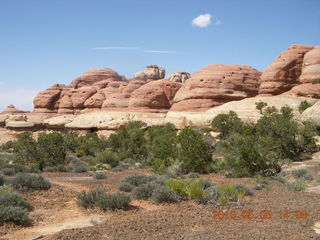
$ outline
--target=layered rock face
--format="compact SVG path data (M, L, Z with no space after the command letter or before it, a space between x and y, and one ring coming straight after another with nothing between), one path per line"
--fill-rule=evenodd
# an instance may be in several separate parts
M259 94L261 96L267 95L271 96L280 94L315 98L320 98L320 46L315 47L299 45L292 45L277 58L262 74L257 70L249 66L239 65L229 65L215 64L207 66L192 75L184 71L178 71L171 73L165 80L165 70L157 65L148 65L144 71L136 73L133 78L127 79L111 69L106 68L87 71L81 76L75 79L68 85L56 84L38 94L34 100L34 112L43 113L76 114L96 110L133 112L131 111L154 112L181 111L193 112L204 111L231 101L253 97Z
M285 51L280 54L274 62L265 69L261 76L261 84L259 90L259 95L277 95L288 91L295 86L299 84L299 78L301 74L305 54L314 48L311 46L296 45L292 45Z
M249 66L239 65L231 65L213 64L204 68L192 75L190 79L188 79L180 89L175 96L173 105L171 110L176 111L203 111L215 106L217 106L229 101L242 99L255 96L258 92L259 84L259 80L261 73L257 70Z

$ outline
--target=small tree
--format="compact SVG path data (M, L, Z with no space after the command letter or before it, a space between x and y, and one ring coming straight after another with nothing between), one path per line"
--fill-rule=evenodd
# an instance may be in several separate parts
M312 106L312 104L311 104L305 100L301 102L299 106L299 112L302 113L308 108Z
M198 131L194 129L189 127L185 127L178 135L179 153L179 157L186 172L204 172L208 169L206 169L212 161L211 155L212 151L208 143L203 140L201 135Z
M260 114L263 114L263 107L264 109L267 105L267 103L260 101L255 103L256 107L256 109L260 111Z

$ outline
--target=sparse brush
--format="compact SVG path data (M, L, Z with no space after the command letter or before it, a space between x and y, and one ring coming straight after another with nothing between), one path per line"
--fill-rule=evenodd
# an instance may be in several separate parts
M310 171L306 169L296 169L298 170L294 170L291 172L293 177L297 179L301 179L304 180L309 181L313 180L313 177Z
M106 193L106 189L100 187L92 190L80 192L77 197L77 202L78 206L88 209L96 207L98 201L104 197Z
M129 192L130 192L136 187L131 184L127 182L120 182L118 187L120 191Z
M4 168L3 170L2 168L2 173L7 176L13 176L15 173L14 169L10 168Z
M24 208L13 206L0 206L0 223L10 223L10 222L15 224L20 225L26 226L30 224L30 220L27 213L27 210Z
M23 173L19 173L17 176L10 181L10 184L12 184L14 188L15 188L21 191L43 190L48 190L51 186L50 182L39 175L34 175Z
M236 184L234 185L237 190L240 191L242 191L246 194L244 195L252 196L253 194L253 192L250 188L243 184Z
M138 174L135 174L127 176L120 181L122 182L126 182L136 187L149 182L153 180L151 176L144 175Z
M1 186L5 183L5 179L4 176L0 175L0 186Z
M2 185L4 186L0 186L0 196L14 193L14 190L12 186L10 185Z
M306 189L306 185L304 181L300 179L297 180L292 182L289 182L289 181L285 183L285 186L288 190L293 191L304 191Z
M247 187L243 185L243 186L240 187L238 184L238 186L230 184L225 184L221 185L218 185L217 188L217 202L223 205L228 203L231 202L238 202L242 201L243 197L249 194Z
M104 173L97 173L92 177L95 179L100 180L108 178L106 177L108 176Z
M145 200L149 199L152 195L153 192L155 188L159 186L158 184L154 183L145 183L147 184L140 185L140 186L133 189L132 194L134 199L141 199Z
M130 205L131 199L129 195L119 192L112 194L105 194L103 197L99 198L96 205L102 210L105 211L109 209L113 210L116 209L121 209L126 210L130 208Z
M4 194L0 195L0 206L8 207L11 206L20 207L29 210L33 209L32 208L31 206L25 198L19 195L12 193L7 193L9 194Z
M163 186L158 186L153 192L151 198L154 202L159 203L164 203L162 202L170 203L174 203L179 201L179 197L178 196L174 191L167 187Z
M81 173L89 171L88 170L86 166L81 163L80 164L76 164L74 168L74 171L77 173Z

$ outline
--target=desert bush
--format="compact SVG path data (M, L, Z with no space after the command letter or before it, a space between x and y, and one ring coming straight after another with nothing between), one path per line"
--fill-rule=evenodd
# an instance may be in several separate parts
M105 151L97 153L95 159L97 163L104 164L109 164L112 168L118 166L120 159L117 153L109 151Z
M309 103L309 102L305 100L301 102L299 106L299 112L302 113L308 108L312 106L313 105Z
M189 127L184 127L177 137L179 146L178 151L179 157L178 157L181 162L185 172L208 172L208 167L212 160L211 156L212 152L210 145L202 139L202 135L196 130Z
M118 187L120 191L129 192L130 192L136 187L134 186L128 182L122 181L120 182Z
M104 173L96 173L93 177L93 178L99 180L108 178L106 177L108 176Z
M5 180L4 176L0 175L0 186L4 185L5 181Z
M10 223L10 222L15 224L20 225L26 226L30 224L30 220L27 213L27 210L24 208L13 206L2 206L1 204L0 209L0 223Z
M177 194L171 189L167 187L163 186L157 186L159 187L155 188L153 192L151 197L152 201L156 202L157 203L164 203L162 202L170 203L174 203L179 201L179 198Z
M7 206L11 206L20 207L29 210L33 209L32 208L31 206L25 198L19 195L13 193L9 193L7 194L1 194L0 197L0 206L9 207Z
M267 103L260 101L255 103L256 107L256 110L257 108L260 112L260 114L263 114L263 108L267 107Z
M87 167L83 164L81 163L77 163L79 164L75 164L74 169L74 170L76 173L80 173L87 172L88 171Z
M154 179L150 176L138 174L134 174L124 177L121 181L121 182L125 182L130 184L136 187L140 186L141 185L152 181Z
M190 172L187 176L187 177L192 178L200 178L200 177L199 173L194 172Z
M253 193L252 189L251 189L245 185L243 184L236 184L234 185L236 189L240 192L240 191L243 192L244 192L244 194L248 196L252 196L253 194Z
M218 203L223 205L228 203L231 202L238 202L242 200L245 195L247 195L246 190L242 189L245 187L236 187L235 185L229 184L225 184L221 185L218 185L217 188L217 201Z
M205 203L210 200L210 195L204 190L207 188L213 185L210 180L207 180L198 178L194 179L190 178L188 179L170 179L166 180L164 184L175 192L180 198L185 199L194 199L198 201L199 202Z
M19 173L26 172L27 170L25 166L21 164L9 164L4 167L9 168L10 168L14 170L15 173Z
M39 175L34 175L23 173L19 173L16 177L11 180L10 183L15 188L21 191L44 190L48 190L51 186L50 182Z
M13 176L15 173L14 169L10 168L4 168L0 171L2 171L3 175L9 176Z
M297 179L300 179L308 181L313 180L313 177L310 171L306 169L296 169L298 170L294 170L291 172L293 177Z
M98 187L98 188L91 190L87 191L83 191L78 194L77 198L77 202L78 206L83 207L81 208L89 209L93 208L97 206L97 202L101 199L106 195L106 189L104 188Z
M293 191L304 191L306 189L306 185L304 181L301 179L299 179L295 181L288 181L284 183L284 185L288 190Z
M4 186L0 186L0 196L14 193L14 190L12 186L10 185L2 185Z
M85 151L81 149L82 150L77 150L74 154L75 156L79 158L84 156L85 155Z
M149 199L152 195L153 192L156 187L158 187L158 184L150 183L145 183L147 184L143 184L133 189L132 194L134 199L141 199L145 200Z
M131 199L129 195L119 192L112 194L106 194L101 198L98 200L97 205L101 210L105 211L109 209L113 209L111 210L117 209L121 209L126 210L130 208L130 205Z

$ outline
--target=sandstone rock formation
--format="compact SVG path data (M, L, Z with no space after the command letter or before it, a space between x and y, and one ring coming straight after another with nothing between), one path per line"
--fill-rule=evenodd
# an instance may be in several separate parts
M180 89L175 96L173 105L171 110L176 111L201 111L206 110L212 107L217 106L229 101L241 99L254 96L257 94L259 85L259 80L261 73L257 70L249 66L239 65L232 65L212 64L200 70L191 76Z
M170 73L168 79L172 81L177 82L183 83L188 79L190 78L190 74L187 72L179 71L175 71L177 72Z
M134 91L131 95L129 103L129 108L137 109L135 108L145 109L150 111L153 109L168 109L171 107L173 99L177 91L180 89L181 85L182 84L168 80L164 79L162 80L152 81L142 86Z
M302 68L302 72L299 78L299 82L302 83L311 83L315 84L320 83L320 46L316 46L316 47L305 54L304 56Z
M148 65L146 68L146 70L142 72L138 72L135 74L134 75L134 79L141 80L156 80L163 79L165 76L165 69L157 66L158 65Z
M306 109L302 114L300 120L303 121L310 121L314 123L319 129L320 127L320 100L319 100L312 106Z
M11 103L10 106L9 104L3 112L4 113L10 114L17 113L22 113L25 111L19 110L13 105Z
M285 51L280 54L274 62L267 67L261 76L261 84L259 90L259 94L277 95L289 91L293 87L299 84L299 78L302 71L302 67L303 63L304 55L313 48L312 46L292 45Z

